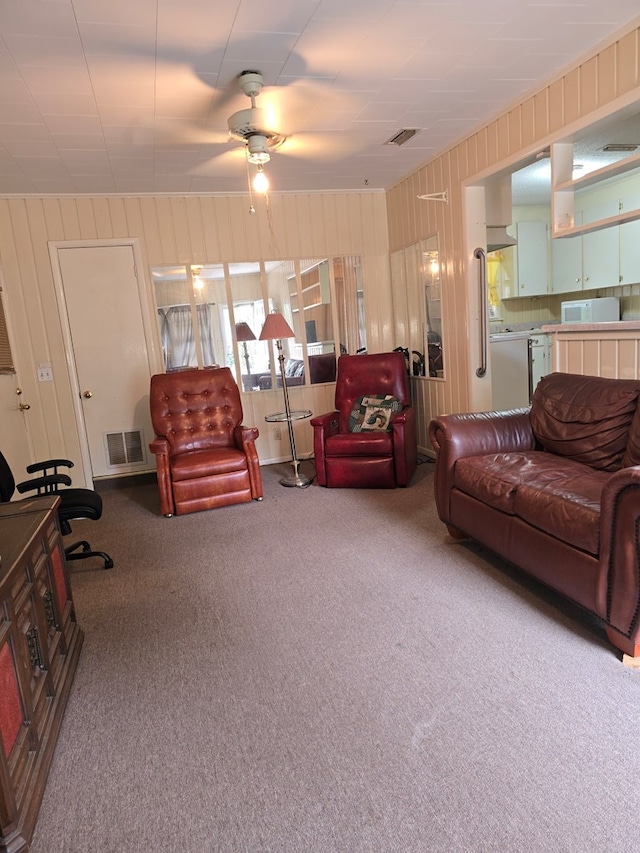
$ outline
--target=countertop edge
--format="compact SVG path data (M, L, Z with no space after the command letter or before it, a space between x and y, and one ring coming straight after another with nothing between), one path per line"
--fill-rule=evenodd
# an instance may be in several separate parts
M543 325L540 332L547 333L572 333L597 332L640 331L640 320L631 320L629 321L616 321L593 323L581 323L561 324Z

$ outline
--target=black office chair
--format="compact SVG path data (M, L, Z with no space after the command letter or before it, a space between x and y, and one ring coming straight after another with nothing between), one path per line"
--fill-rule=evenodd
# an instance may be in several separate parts
M57 472L59 467L72 468L74 463L65 459L53 459L28 465L26 471L30 474L41 472L39 477L16 484L11 469L2 453L0 451L0 502L9 502L17 489L20 495L34 490L38 495L55 494L62 499L57 509L61 532L65 536L72 532L70 522L75 519L85 519L98 520L102 513L102 500L99 494L88 488L58 488L62 486L71 486L71 478L66 474ZM113 568L113 559L106 552L92 550L90 544L83 539L64 548L67 560L77 560L95 556L104 560L104 569Z

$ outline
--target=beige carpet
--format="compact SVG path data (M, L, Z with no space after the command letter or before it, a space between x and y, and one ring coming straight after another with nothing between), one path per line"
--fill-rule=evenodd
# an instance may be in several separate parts
M265 501L170 519L160 517L154 484L104 492L104 519L75 527L115 557L112 572L75 564L72 580L78 616L87 636L33 842L32 853L346 853L454 853L460 851L615 853L638 848L640 674L624 668L592 620L472 546L452 542L434 514L431 463L424 463L407 490L381 491L282 488L277 480L287 466L264 468Z

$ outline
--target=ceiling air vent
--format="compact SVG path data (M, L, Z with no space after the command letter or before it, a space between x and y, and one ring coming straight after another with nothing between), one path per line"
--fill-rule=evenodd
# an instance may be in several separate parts
M627 143L629 144L621 143L610 143L603 146L602 150L606 152L632 152L638 149L638 144Z
M418 133L420 129L402 129L392 137L383 144L400 146L402 145Z

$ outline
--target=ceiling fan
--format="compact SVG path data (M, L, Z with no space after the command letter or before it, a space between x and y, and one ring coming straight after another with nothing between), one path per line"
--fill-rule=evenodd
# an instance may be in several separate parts
M264 184L265 178L262 167L271 160L271 155L276 151L288 157L333 159L354 152L357 147L356 141L346 133L338 133L318 128L319 118L329 106L335 112L348 110L350 98L347 93L329 90L323 84L311 79L298 80L283 86L265 87L262 73L257 70L243 70L234 79L235 84L250 101L250 106L232 113L226 120L227 133L223 141L222 134L207 132L209 145L224 145L224 149L202 164L198 171L206 175L213 168L218 170L239 165L241 159L256 166ZM231 96L229 92L215 108L218 115L222 106ZM243 146L229 149L229 142L242 142Z
M266 110L261 109L256 106L256 99L260 94L263 88L263 78L259 71L245 70L238 75L238 83L240 90L251 100L251 107L240 110L232 114L227 121L230 137L245 143L247 152L246 156L249 162L259 166L269 162L272 152L280 148L287 138L286 134L275 129L275 117L270 115Z

